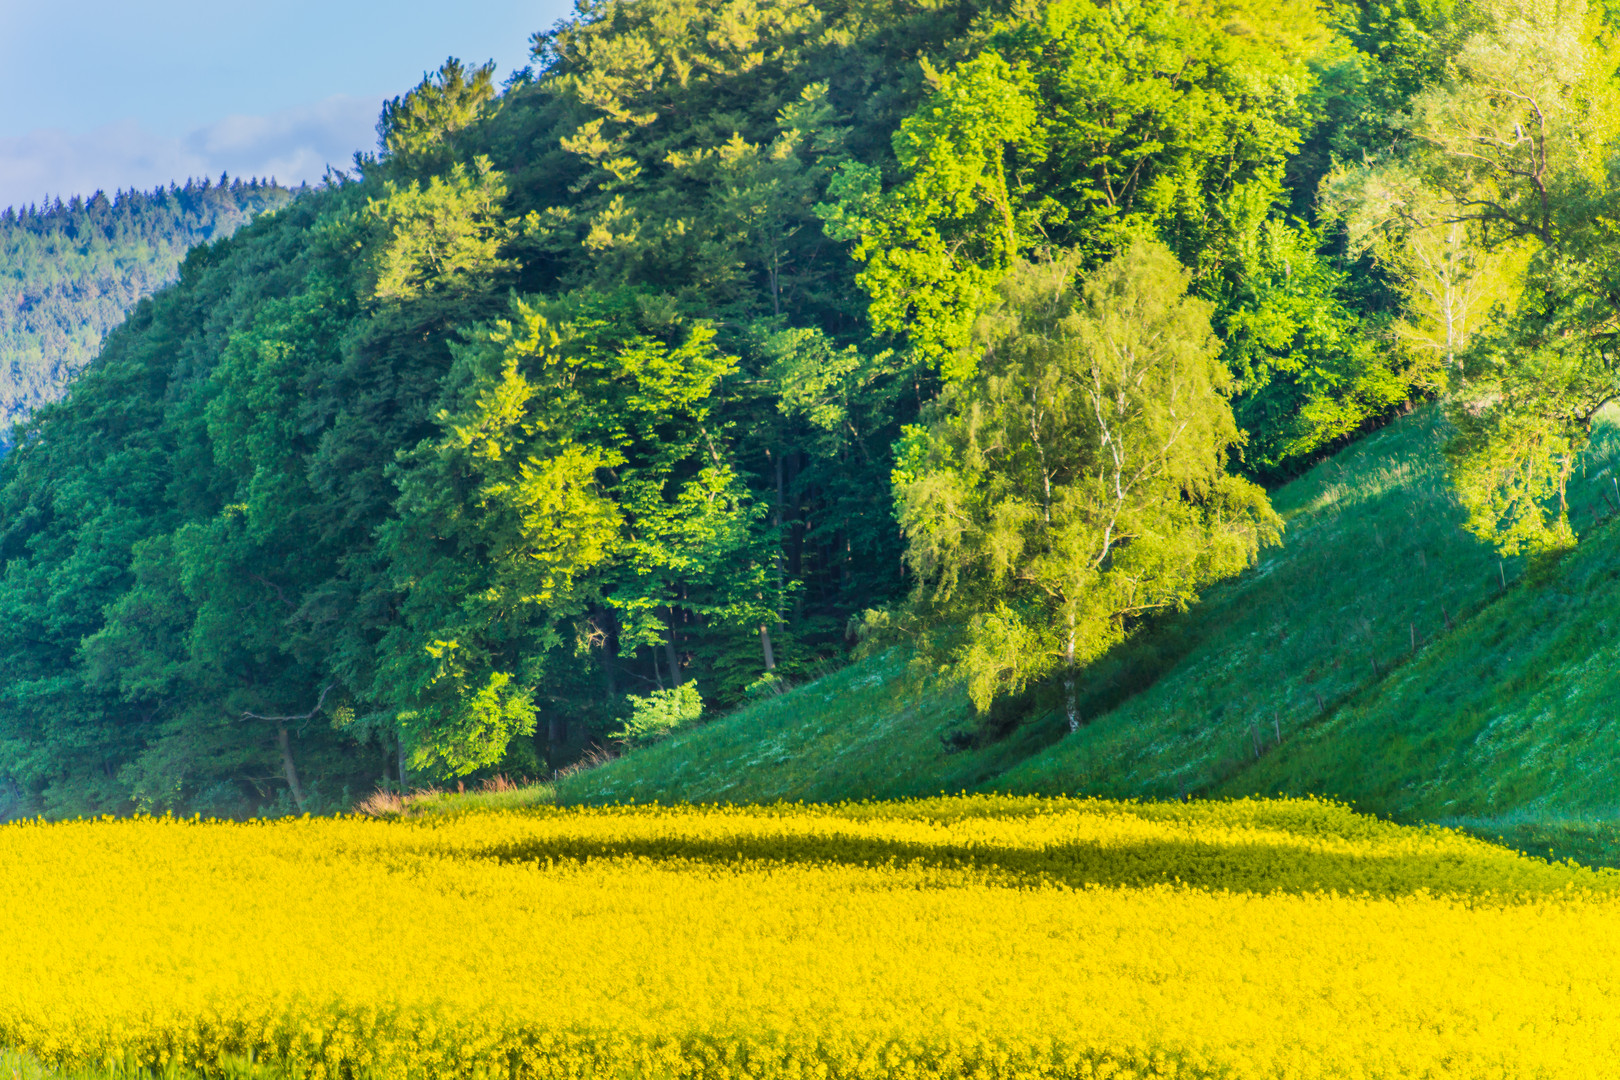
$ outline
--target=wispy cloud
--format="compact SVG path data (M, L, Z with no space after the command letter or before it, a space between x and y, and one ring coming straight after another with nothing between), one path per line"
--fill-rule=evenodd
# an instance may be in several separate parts
M319 180L328 165L347 166L355 151L373 148L381 99L335 96L319 103L257 116L235 115L176 138L153 132L128 119L81 135L58 129L40 129L0 140L0 206L36 203L44 198L133 188L146 189L191 177L218 177L222 171L241 177L273 177L285 184Z

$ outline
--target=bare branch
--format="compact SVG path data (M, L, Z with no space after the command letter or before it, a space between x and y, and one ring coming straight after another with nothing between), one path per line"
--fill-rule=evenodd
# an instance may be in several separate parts
M301 715L267 716L245 711L241 715L241 719L255 719L280 723L310 720L320 712L329 693L335 684L329 683L321 692L316 705L310 712Z

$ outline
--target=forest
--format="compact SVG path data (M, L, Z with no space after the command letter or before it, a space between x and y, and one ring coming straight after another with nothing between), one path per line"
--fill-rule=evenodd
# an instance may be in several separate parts
M0 469L0 810L10 816L173 811L223 816L337 809L376 787L494 774L539 776L806 680L853 651L905 648L915 675L960 680L981 715L1034 686L1050 687L1078 728L1088 666L1145 626L1248 567L1283 531L1267 490L1427 398L1443 402L1446 470L1473 533L1506 554L1551 559L1575 545L1566 496L1599 413L1615 394L1617 53L1607 11L1528 0L1271 3L601 0L533 39L533 65L508 77L452 60L382 109L378 149L295 199L248 187L276 210L187 254L175 285L139 302L59 401L31 411Z
M106 334L121 322L136 302L175 280L181 260L192 246L226 236L257 214L286 204L295 194L272 183L221 177L218 184L207 178L150 192L118 191L110 198L104 193L6 209L0 216L0 357L0 450L7 446L11 427L43 404L58 399L73 376L96 355Z

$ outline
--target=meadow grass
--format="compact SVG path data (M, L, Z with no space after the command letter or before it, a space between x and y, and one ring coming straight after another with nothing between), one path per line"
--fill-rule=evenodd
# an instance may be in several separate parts
M1400 729L1382 724L1355 745L1321 747L1343 763L1339 773L1278 774L1279 762L1265 760L1280 740L1285 748L1363 703L1384 700L1391 679L1404 678L1416 650L1428 678L1445 655L1462 661L1455 678L1489 680L1493 671L1457 653L1456 637L1474 625L1514 618L1493 613L1499 601L1515 608L1524 561L1503 559L1461 528L1464 516L1443 470L1444 421L1432 410L1413 415L1356 444L1272 495L1288 526L1283 546L1263 552L1257 568L1209 593L1189 612L1126 646L1087 675L1093 680L1130 682L1140 689L1089 721L1082 731L1002 773L989 786L1014 791L1083 791L1113 796L1150 797L1283 791L1334 794L1373 808L1415 817L1444 811L1430 804L1377 798L1378 787L1358 780L1352 769L1399 774L1393 784L1424 782L1424 764L1406 759ZM1593 454L1596 464L1572 486L1573 520L1591 536L1614 499L1608 461L1615 448L1615 428L1603 427ZM1543 773L1540 789L1520 792L1522 800L1563 798L1561 777ZM1614 548L1606 533L1592 536L1594 557ZM1463 734L1471 720L1459 716L1454 734ZM1473 724L1487 723L1490 715L1474 714Z
M1586 818L1541 816L1531 812L1520 811L1495 817L1467 816L1440 819L1441 824L1522 853L1555 861L1569 860L1583 865L1607 868L1620 868L1620 812Z
M1283 743L1224 789L1228 791L1353 793L1359 806L1404 817L1453 821L1484 830L1499 828L1529 849L1549 846L1592 853L1612 847L1615 800L1615 763L1620 760L1620 729L1614 724L1614 704L1620 694L1620 534L1610 525L1545 572L1530 575L1507 595L1388 675L1375 692L1360 695Z
M897 798L971 789L1050 742L1057 734L1050 724L1024 727L1010 738L979 749L958 750L948 741L951 734L972 726L972 708L961 688L909 679L904 655L897 650L842 669L596 767L558 779L555 794L560 802L596 804L633 800L641 802L766 802L778 799L836 801L847 798Z
M379 790L358 804L357 810L364 815L383 818L398 817L410 818L431 815L481 811L522 810L555 802L555 787L550 783L515 782L502 775L477 783L468 791L462 784L454 791L431 787L403 793L389 790Z

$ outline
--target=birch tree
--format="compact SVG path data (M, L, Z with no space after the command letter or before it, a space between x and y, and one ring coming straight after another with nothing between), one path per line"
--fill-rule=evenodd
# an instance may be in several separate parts
M1615 350L1620 283L1615 264L1615 140L1620 127L1614 83L1618 56L1600 15L1580 0L1486 0L1468 10L1469 26L1443 80L1418 94L1400 125L1407 136L1401 149L1387 159L1339 171L1328 183L1329 194L1348 207L1351 237L1373 249L1406 283L1409 333L1452 367L1449 415L1457 431L1446 451L1469 529L1506 553L1559 549L1575 541L1566 514L1566 487L1598 412L1620 393L1620 354Z
M1070 728L1078 726L1076 672L1154 612L1187 607L1203 587L1249 566L1261 544L1276 541L1281 525L1259 486L1226 473L1227 454L1240 440L1228 400L1231 379L1209 327L1210 304L1186 295L1189 276L1163 244L1141 240L1077 284L1074 279L1077 257L1016 264L975 326L976 376L947 391L922 425L911 430L895 481L909 565L919 581L912 604L924 630L922 656L958 668L981 712L995 696L1062 670Z
M1404 304L1403 316L1391 328L1421 371L1418 381L1440 386L1457 368L1477 333L1488 326L1493 313L1511 309L1521 286L1530 245L1521 240L1487 243L1480 223L1458 209L1457 200L1440 193L1407 168L1399 165L1339 172L1330 178L1326 194L1330 209L1344 216L1352 254L1369 254L1395 278Z

